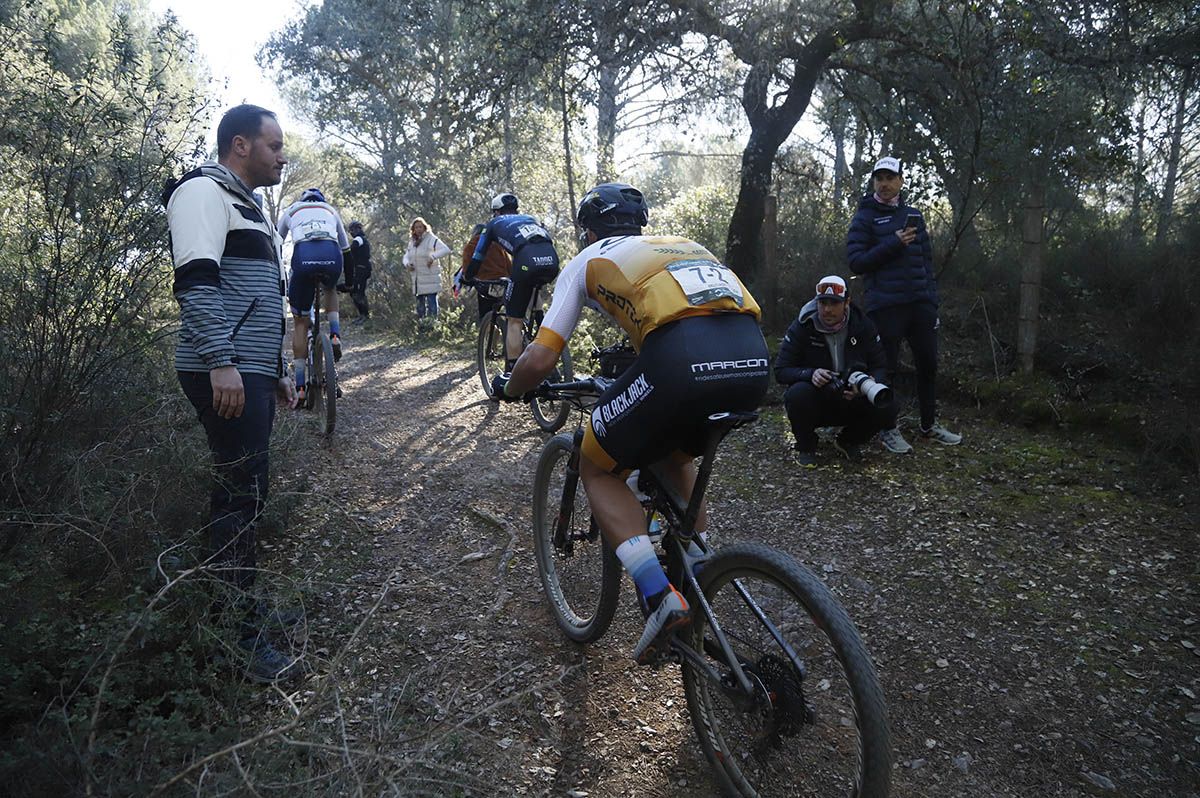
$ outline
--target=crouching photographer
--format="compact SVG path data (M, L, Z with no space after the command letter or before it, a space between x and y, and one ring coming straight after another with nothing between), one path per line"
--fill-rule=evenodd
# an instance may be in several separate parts
M886 358L876 329L866 314L849 302L849 294L845 281L835 274L818 281L815 297L805 305L786 333L774 366L777 382L788 387L783 398L795 440L795 458L801 466L815 466L817 444L816 427L841 425L842 429L836 440L837 448L850 459L857 459L862 446L880 431L894 427L897 410L891 399L891 391L885 384Z

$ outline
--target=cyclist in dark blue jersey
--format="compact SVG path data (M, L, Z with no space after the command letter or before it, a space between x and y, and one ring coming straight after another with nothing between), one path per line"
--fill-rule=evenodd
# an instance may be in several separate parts
M506 344L507 372L525 347L522 337L522 321L536 287L552 282L559 273L559 258L549 234L533 216L518 213L518 198L509 192L493 197L491 204L493 218L485 225L464 275L464 282L469 283L475 279L489 246L493 243L499 243L512 257L511 282L506 299L508 322Z

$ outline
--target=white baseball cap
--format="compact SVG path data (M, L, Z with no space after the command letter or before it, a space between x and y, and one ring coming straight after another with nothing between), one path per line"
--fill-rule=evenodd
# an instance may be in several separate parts
M848 290L845 282L840 276L834 275L830 275L822 278L817 284L816 289L816 299L829 299L841 301L845 301L848 297Z
M902 173L900 162L894 157L887 156L879 159L875 164L872 171L872 175L881 170L885 170L900 174Z

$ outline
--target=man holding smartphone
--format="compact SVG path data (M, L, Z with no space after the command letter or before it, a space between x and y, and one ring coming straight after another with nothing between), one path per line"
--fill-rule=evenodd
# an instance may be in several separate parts
M847 257L850 270L864 278L866 311L878 330L892 376L897 372L901 341L907 341L912 352L917 378L921 436L945 445L955 445L961 442L961 436L946 429L936 422L936 399L938 296L929 237L925 222L919 211L904 204L902 195L903 177L899 160L889 156L877 160L872 172L871 191L861 198L858 209L850 224L847 240ZM895 453L911 452L912 448L896 427L879 433L885 448Z

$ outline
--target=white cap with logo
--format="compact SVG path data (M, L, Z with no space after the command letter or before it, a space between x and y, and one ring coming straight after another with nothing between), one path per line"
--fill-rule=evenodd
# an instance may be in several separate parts
M872 174L882 170L890 171L901 175L901 169L900 162L894 157L887 156L881 158L875 163Z
M847 299L848 290L845 282L840 276L834 275L830 275L822 278L817 284L816 289L816 298L821 299L843 301Z

